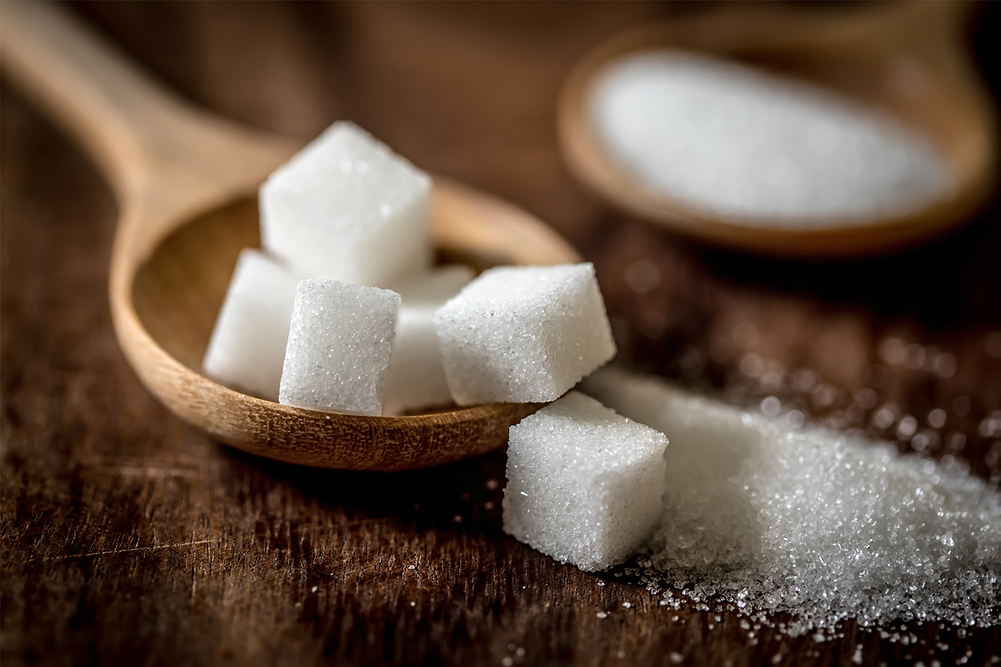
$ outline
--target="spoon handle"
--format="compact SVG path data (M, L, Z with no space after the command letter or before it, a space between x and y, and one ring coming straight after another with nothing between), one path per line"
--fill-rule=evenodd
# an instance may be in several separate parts
M208 203L256 186L266 175L295 151L298 142L253 132L201 112L160 87L61 8L44 2L1 2L0 59L5 73L80 141L101 167L123 206L122 225L141 218L145 227L143 248L129 248L142 256L168 229L155 229L158 222L181 219L184 212L201 209ZM132 208L141 208L142 215L129 214Z

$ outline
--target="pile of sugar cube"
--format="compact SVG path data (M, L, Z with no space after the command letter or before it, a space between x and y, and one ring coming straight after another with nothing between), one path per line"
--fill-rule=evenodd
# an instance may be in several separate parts
M592 264L496 267L473 279L474 271L466 266L433 266L430 230L430 177L352 123L338 121L268 178L260 191L261 249L244 249L239 259L202 363L206 374L225 384L280 403L315 410L370 415L397 414L456 404L462 406L493 402L547 402L556 399L616 353Z
M343 122L335 124L270 177L260 190L262 248L242 251L203 360L205 373L223 383L280 403L309 409L369 415L392 414L451 404L463 406L494 402L547 402L560 400L512 428L505 527L512 535L559 559L587 569L601 569L626 559L657 526L664 475L665 435L621 416L571 388L614 356L616 351L593 265L500 266L478 275L466 266L431 266L429 177L355 125ZM555 520L569 526L571 538L544 528ZM557 476L569 469L588 478L561 483Z
M616 350L593 265L500 266L473 277L472 269L462 266L432 267L429 215L430 178L352 123L335 124L270 177L260 190L262 249L245 249L239 258L204 359L205 373L223 383L280 403L309 409L369 415L391 414L450 404L464 406L494 402L556 402L512 428L505 527L512 535L559 559L587 569L605 568L628 557L657 526L665 470L663 456L667 441L663 434L623 417L571 388L614 356ZM570 537L543 528L555 520L569 527ZM575 472L567 483L558 479L568 469Z

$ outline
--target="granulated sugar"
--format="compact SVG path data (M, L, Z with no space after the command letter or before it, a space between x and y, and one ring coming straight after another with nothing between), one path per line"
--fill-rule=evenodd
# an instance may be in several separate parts
M632 56L615 63L596 85L591 102L593 127L610 155L646 187L703 213L750 226L777 227L799 226L824 227L906 213L950 194L954 184L942 158L927 140L884 113L827 90L720 59L674 51L656 51Z
M994 625L1001 621L1001 494L959 466L946 467L934 460L900 456L892 448L820 429L791 429L779 422L670 387L657 379L605 368L586 380L582 388L619 413L666 433L670 442L665 455L668 469L661 526L639 560L651 587L682 589L686 596L700 602L712 597L732 602L743 611L790 612L798 618L788 629L796 635L813 628L829 628L849 617L866 626L893 620L948 621L963 625Z

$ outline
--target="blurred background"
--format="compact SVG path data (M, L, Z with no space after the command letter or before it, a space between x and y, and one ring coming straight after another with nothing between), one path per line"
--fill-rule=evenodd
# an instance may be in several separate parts
M308 662L462 664L754 664L847 663L861 645L866 661L988 664L1001 641L997 630L911 626L920 642L907 646L848 624L840 639L820 643L766 629L752 642L727 608L669 611L621 572L593 577L557 563L502 535L500 506L504 477L504 452L425 472L382 475L303 470L235 454L179 422L144 392L117 349L107 310L107 265L117 209L109 189L81 151L5 80L1 89L3 467L1 656L5 663L287 664ZM549 223L595 264L623 361L738 404L890 440L902 451L966 462L996 488L1001 475L1001 214L996 196L960 230L919 248L867 259L808 262L770 259L705 246L619 212L576 181L560 156L555 113L560 88L574 65L601 41L632 25L720 9L713 3L554 3L74 2L65 6L181 97L234 121L308 141L336 119L351 119L423 169L466 182L511 201ZM998 3L973 5L965 44L994 100L1001 85ZM614 619L598 620L595 612L615 608ZM828 7L804 6L821 18Z

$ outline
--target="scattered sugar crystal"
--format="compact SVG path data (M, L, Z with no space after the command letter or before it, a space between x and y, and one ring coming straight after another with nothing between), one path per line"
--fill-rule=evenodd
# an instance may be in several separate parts
M699 211L745 225L787 227L798 224L820 228L906 213L951 195L955 187L944 160L930 142L886 114L828 90L729 61L678 51L649 51L615 62L597 83L590 103L594 129L608 152L645 187Z
M448 382L454 401L460 405L494 402L546 402L558 398L586 375L609 360L616 353L610 327L592 263L541 267L499 267L486 271L438 310L434 317Z
M324 279L308 279L300 282L296 291L290 331L281 380L279 401L283 404L312 409L370 415L381 415L392 344L400 296L389 290Z
M404 412L448 405L452 401L443 366L433 319L434 313L449 299L456 295L473 278L473 270L465 266L454 265L434 269L428 273L412 277L404 283L392 286L402 299L398 316L383 410L384 414L400 414Z
M261 251L247 248L241 252L211 336L202 365L207 375L223 383L260 397L274 401L278 400L279 388L298 276Z
M262 245L314 277L381 286L402 275L427 269L430 263L429 206L430 178L358 127L348 122L337 122L271 175L260 191Z
M665 468L663 454L668 440L659 432L618 415L591 398L574 391L510 428L507 468L508 483L504 492L503 509L504 531L563 563L571 563L587 571L607 568L629 557L652 533L660 517Z
M671 387L656 378L634 375L610 367L590 376L580 387L622 414L664 432L669 438L663 518L643 560L665 581L688 582L696 599L712 593L729 601L767 611L790 612L800 619L788 629L796 634L854 617L863 626L896 619L943 620L964 625L993 625L1001 621L1001 495L958 466L949 467L929 459L899 456L893 447L814 428L792 430L775 421Z

